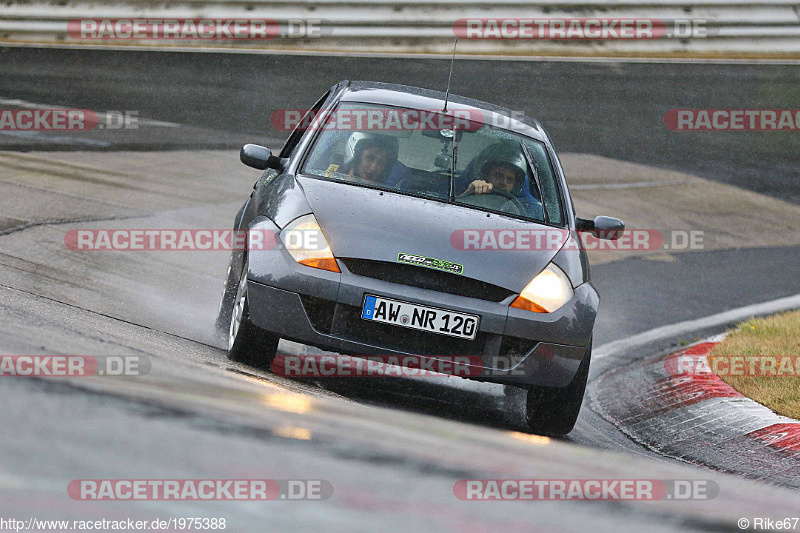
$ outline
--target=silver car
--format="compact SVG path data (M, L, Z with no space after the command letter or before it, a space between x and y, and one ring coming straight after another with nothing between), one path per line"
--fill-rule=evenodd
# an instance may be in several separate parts
M227 334L230 359L268 368L281 338L352 356L413 355L430 359L469 355L469 378L527 389L527 422L534 433L560 436L572 430L582 404L591 356L592 333L600 299L590 280L586 253L581 244L581 231L603 238L617 238L625 228L621 221L608 217L577 219L559 160L546 133L536 121L491 104L419 88L369 82L339 82L300 121L278 156L261 146L247 144L240 153L243 163L265 171L235 219L234 230L261 234L256 245L232 254L217 326Z

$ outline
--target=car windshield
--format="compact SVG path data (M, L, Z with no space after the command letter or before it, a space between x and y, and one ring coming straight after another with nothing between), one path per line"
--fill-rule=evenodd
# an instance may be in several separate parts
M314 124L320 131L301 172L326 179L424 197L525 219L540 221L555 225L563 225L562 209L552 167L544 144L528 137L485 124L474 110L454 110L445 115L441 111L412 109L348 102L339 105L325 119Z

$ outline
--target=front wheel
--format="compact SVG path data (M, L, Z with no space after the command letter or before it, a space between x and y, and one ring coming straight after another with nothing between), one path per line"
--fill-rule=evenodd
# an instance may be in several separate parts
M526 406L526 420L532 432L538 434L552 436L562 436L567 434L573 429L579 415L586 387L591 357L591 340L573 381L568 386L559 388L531 386L528 391Z
M268 368L276 354L280 338L255 326L250 322L247 292L247 282L248 262L245 260L242 274L239 281L230 316L230 322L228 334L228 358L234 361L261 368Z
M219 333L222 338L227 341L228 337L231 320L231 316L234 306L234 299L238 288L235 275L233 269L233 261L231 260L226 274L226 278L217 312L217 317L215 323L215 331Z

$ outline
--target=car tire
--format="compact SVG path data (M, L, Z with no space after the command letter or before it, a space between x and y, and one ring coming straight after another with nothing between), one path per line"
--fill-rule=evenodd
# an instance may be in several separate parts
M591 339L577 372L572 381L568 386L561 388L531 386L528 390L526 405L526 420L531 432L542 435L551 436L563 436L567 434L573 429L579 415L587 383L591 356Z
M279 341L279 337L253 325L249 318L249 310L247 290L247 280L248 264L245 258L243 271L238 283L230 314L230 322L228 334L228 359L259 368L268 369L276 354Z
M226 278L217 312L217 317L215 323L215 330L221 335L223 340L227 342L232 313L234 306L234 300L237 288L237 281L234 274L232 260L227 271Z

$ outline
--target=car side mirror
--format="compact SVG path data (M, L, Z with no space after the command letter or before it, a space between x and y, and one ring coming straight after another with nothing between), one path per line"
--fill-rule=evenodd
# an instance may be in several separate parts
M248 166L261 170L269 168L282 172L289 159L283 159L273 155L270 150L263 146L252 144L245 144L240 151L240 158L241 162Z
M620 238L624 232L625 228L624 222L616 218L605 216L598 216L593 220L578 218L576 220L576 229L579 231L588 231L598 238L610 240L616 240Z

